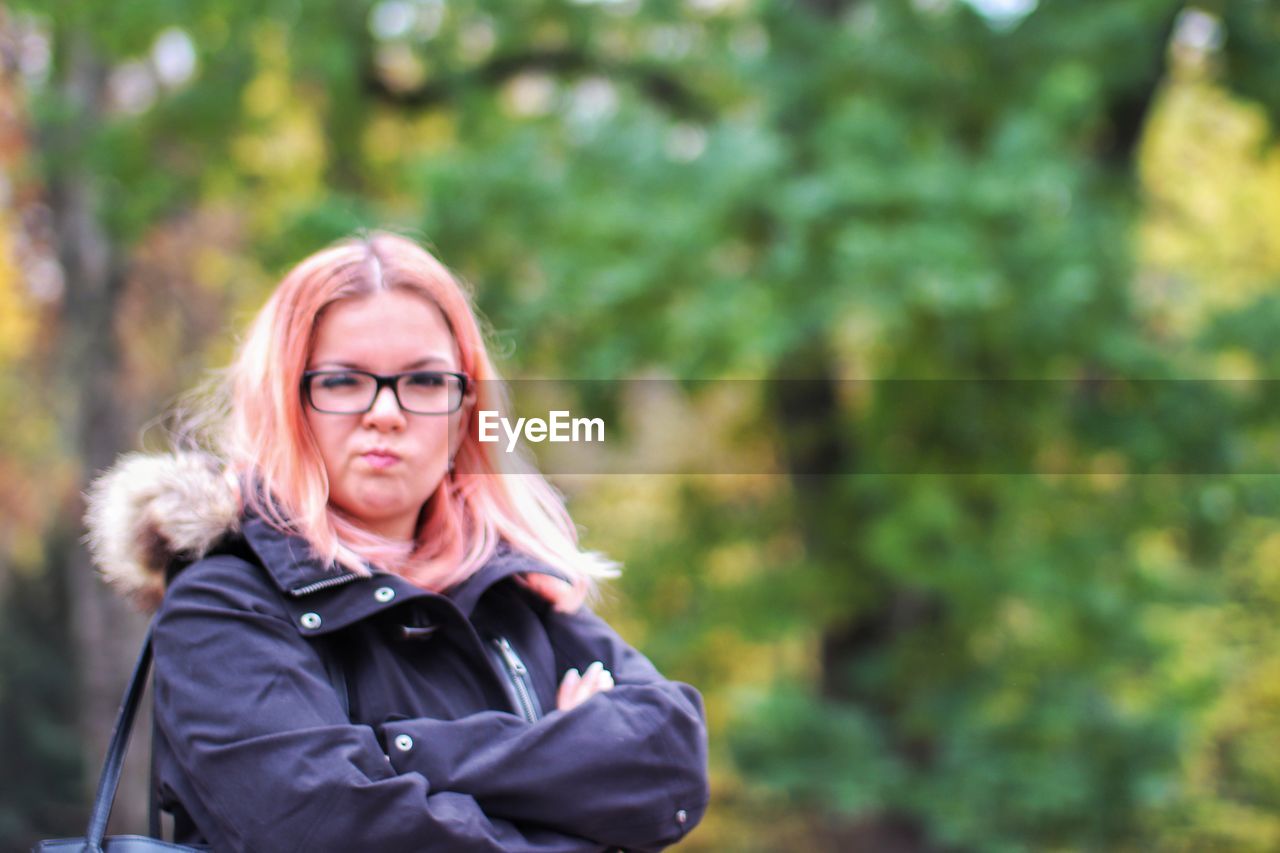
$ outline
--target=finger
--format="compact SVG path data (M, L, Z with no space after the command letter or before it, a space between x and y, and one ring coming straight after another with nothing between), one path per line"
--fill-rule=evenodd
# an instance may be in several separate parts
M599 669L593 665L584 670L580 680L574 688L573 701L575 705L580 704L590 698L598 689Z
M602 670L594 681L592 686L593 690L593 694L595 693L607 691L612 689L614 685L613 676L606 670Z
M566 672L557 692L557 709L567 710L577 703L576 694L581 682L581 676L576 668L572 668Z
M593 677L589 684L591 695L612 689L614 685L614 680L612 674L607 670L602 668L593 674Z
M604 668L603 661L594 661L579 675L575 668L565 675L557 701L557 707L562 710L568 710L584 702L597 692L611 687L612 677Z
M583 673L582 684L586 696L590 696L600 688L598 686L600 681L601 675L604 672L603 665L600 661L595 661Z

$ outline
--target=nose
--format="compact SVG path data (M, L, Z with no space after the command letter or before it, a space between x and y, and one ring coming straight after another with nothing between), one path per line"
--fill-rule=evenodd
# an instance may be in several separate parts
M405 424L405 416L391 387L384 387L379 390L372 407L363 417L364 423L369 426L381 429L396 429L403 428Z

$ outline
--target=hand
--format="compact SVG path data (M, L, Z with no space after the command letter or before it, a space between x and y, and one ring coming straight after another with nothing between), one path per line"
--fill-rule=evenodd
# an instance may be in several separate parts
M557 710L567 711L582 703L596 693L612 689L614 685L613 677L609 671L604 669L602 662L596 660L580 675L576 668L568 670L557 692Z

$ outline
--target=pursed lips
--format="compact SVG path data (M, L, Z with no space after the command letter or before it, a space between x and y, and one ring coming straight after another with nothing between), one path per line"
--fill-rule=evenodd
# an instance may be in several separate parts
M374 448L359 454L360 458L372 467L379 469L390 467L401 460L400 455L388 449L382 448Z

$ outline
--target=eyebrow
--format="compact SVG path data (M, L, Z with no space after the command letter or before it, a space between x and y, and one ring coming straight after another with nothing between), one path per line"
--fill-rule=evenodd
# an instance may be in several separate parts
M439 364L452 368L452 360L436 355L430 355L403 366L402 371L414 370L434 364ZM328 366L356 370L366 370L360 363L340 360L323 360L317 363L317 366Z

